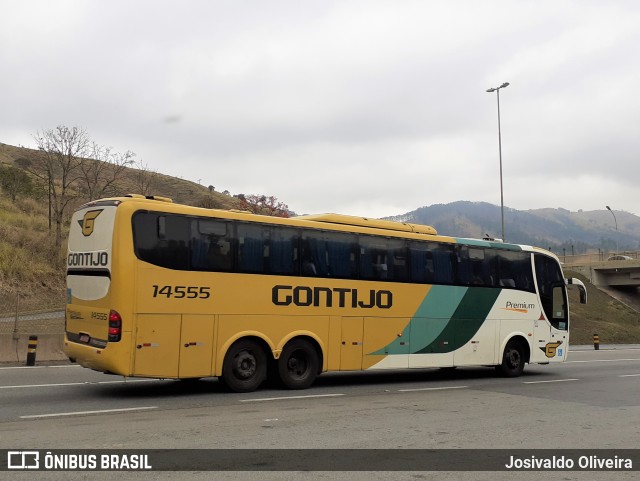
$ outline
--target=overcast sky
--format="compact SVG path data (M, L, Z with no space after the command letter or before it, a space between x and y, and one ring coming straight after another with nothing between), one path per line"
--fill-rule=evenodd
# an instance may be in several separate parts
M151 169L236 193L273 195L298 213L334 212L373 217L401 214L422 206L464 200L500 203L497 98L486 89L510 82L500 93L504 195L505 206L521 209L560 207L575 210L615 209L640 214L640 1L536 1L286 0L126 1L0 0L0 143L34 147L33 133L61 125L84 127L94 141L122 152L130 150Z

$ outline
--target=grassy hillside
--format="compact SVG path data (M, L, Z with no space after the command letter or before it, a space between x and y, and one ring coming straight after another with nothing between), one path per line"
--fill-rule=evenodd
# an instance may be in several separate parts
M26 310L57 308L64 305L66 293L64 274L66 249L65 245L69 219L74 208L88 201L79 194L70 206L64 227L63 248L56 249L54 243L55 225L49 230L48 213L48 203L44 187L33 192L19 195L14 203L7 192L0 189L0 313L12 312L15 308L17 292L20 294L20 308ZM241 207L239 199L217 192L210 192L207 187L189 181L151 172L152 194L171 198L176 202L204 207L228 209ZM0 166L20 167L21 161L40 155L38 151L0 143ZM130 167L119 182L117 195L138 193L135 178L139 170Z
M569 288L569 295L571 318L571 334L570 343L575 344L592 344L594 333L599 335L601 344L640 344L640 313L634 310L593 286L584 276L567 270L564 274L568 277L575 277L581 279L587 287L588 295L588 304L584 305L580 304L578 298L578 290L574 288Z

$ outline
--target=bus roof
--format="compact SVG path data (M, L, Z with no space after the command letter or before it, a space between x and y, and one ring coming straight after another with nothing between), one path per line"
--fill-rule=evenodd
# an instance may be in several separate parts
M425 225L407 223L378 219L337 214L318 214L312 215L297 216L293 219L305 220L318 222L339 224L362 227L366 227L396 231L409 232L432 235L437 235L437 231L433 227Z
M275 217L233 209L211 209L182 204L174 203L170 198L157 196L145 196L137 194L129 194L125 196L101 199L84 204L79 209L90 206L109 202L122 203L140 203L164 210L175 212L182 212L186 209L206 213L212 216L218 216L225 218L294 226L294 225L320 228L324 226L338 230L364 233L369 229L379 236L387 233L392 236L403 237L403 233L411 235L407 236L415 239L423 235L432 236L433 241L457 243L481 247L491 247L506 250L519 250L543 253L559 261L558 257L552 252L538 247L500 242L484 239L459 238L439 234L432 226L379 219L330 213L295 216L290 218Z

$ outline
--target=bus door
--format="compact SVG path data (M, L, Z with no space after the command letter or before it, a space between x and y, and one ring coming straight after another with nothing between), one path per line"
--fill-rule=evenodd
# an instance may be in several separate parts
M568 329L568 306L566 286L560 267L554 259L536 253L534 258L536 277L541 306L547 320L541 319L535 322L534 329L534 353L531 359L539 362L548 362L552 360L560 360L565 359L569 340Z
M210 376L212 371L213 339L213 316L209 315L147 314L138 314L137 319L137 327L135 340L134 375L142 376L176 378L181 377L201 377Z

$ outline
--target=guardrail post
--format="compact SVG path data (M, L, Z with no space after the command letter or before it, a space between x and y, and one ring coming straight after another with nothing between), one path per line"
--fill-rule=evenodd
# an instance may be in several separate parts
M599 336L596 334L594 334L593 337L594 350L599 350L599 346L600 342Z
M36 351L37 347L38 337L34 335L29 336L28 349L26 364L28 366L35 366L36 355Z

